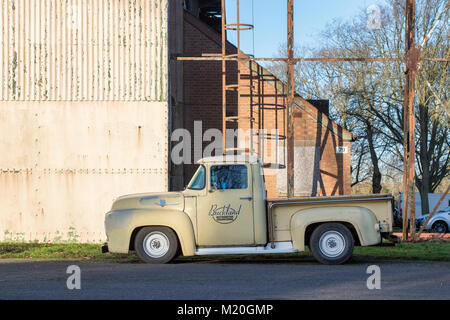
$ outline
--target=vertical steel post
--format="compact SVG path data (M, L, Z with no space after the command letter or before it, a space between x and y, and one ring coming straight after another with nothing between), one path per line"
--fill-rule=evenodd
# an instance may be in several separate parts
M295 90L294 77L294 68L295 64L294 57L294 18L293 20L294 7L293 0L287 0L287 52L288 56L287 63L287 84L288 88L287 97L287 166L287 192L288 198L292 198L294 195L294 94Z
M226 60L224 59L226 55L226 21L225 4L225 0L221 0L221 19L222 29L221 27L222 35L222 92L222 142L223 154L226 154L226 106L227 102L226 95L226 87L227 83L226 76Z
M241 49L240 42L241 39L240 34L240 5L239 0L236 0L236 21L237 43L237 56L238 60L236 61L237 85L236 91L237 99L237 106L236 108L237 112L236 116L239 116L241 99L241 80L240 63L239 59L241 56ZM239 147L239 141L235 141L233 137L233 145L234 149ZM239 120L237 120L236 123L236 128L239 128ZM239 152L236 152L236 154L239 154ZM238 149L236 149L236 151L238 151Z
M419 50L415 46L415 0L406 0L405 15L406 20L405 37L405 75L404 108L404 172L403 176L404 180L403 193L404 197L403 202L403 239L408 240L407 228L409 223L411 240L415 239L415 117L413 104L415 95L415 75L420 54Z

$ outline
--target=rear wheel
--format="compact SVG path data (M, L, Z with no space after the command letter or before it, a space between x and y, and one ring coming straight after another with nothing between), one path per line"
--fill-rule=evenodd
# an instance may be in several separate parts
M447 233L448 231L448 227L445 222L441 221L438 221L433 224L432 228L435 233Z
M351 232L345 225L338 223L326 223L317 227L313 232L310 239L310 248L315 259L324 264L340 264L344 263L352 256L354 245L354 240Z
M169 262L177 256L178 248L178 240L176 235L170 228L164 227L143 227L137 234L135 240L135 249L137 254L144 262L151 263L156 263L160 264Z

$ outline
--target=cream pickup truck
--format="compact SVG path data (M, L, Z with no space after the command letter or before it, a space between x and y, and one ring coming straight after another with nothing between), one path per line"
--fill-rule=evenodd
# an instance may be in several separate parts
M373 195L312 197L302 197L290 199L266 199L261 163L257 157L249 156L221 156L200 159L198 169L185 190L181 192L153 193L136 194L123 196L115 200L110 211L106 214L105 223L107 242L102 248L102 252L127 253L133 249L143 261L150 263L167 263L181 254L185 256L202 255L292 253L304 251L307 245L318 262L329 264L340 264L345 262L351 257L354 246L369 246L381 244L382 237L390 238L393 219L392 196L387 194Z

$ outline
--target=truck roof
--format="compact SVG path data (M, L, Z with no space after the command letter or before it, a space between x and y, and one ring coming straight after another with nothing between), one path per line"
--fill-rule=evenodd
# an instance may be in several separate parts
M259 162L259 158L255 156L247 155L222 155L224 156L219 156L209 157L203 158L197 161L198 164L215 163L251 163L249 164L257 163Z

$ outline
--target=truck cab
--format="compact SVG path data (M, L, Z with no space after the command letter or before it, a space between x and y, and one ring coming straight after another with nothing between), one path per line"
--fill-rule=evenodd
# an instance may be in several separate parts
M375 245L380 243L382 235L388 235L392 230L392 195L343 196L327 197L306 197L290 199L266 199L263 171L259 159L253 156L234 155L204 158L198 161L199 167L184 191L180 192L137 194L120 197L114 202L110 212L106 214L105 225L107 240L104 251L126 253L134 249L142 260L151 263L167 263L180 254L186 256L220 254L248 254L293 253L303 251L308 246L317 260L323 263L332 264L344 263L351 257L354 245Z
M254 157L225 156L207 158L199 161L199 167L191 182L183 193L185 198L185 211L193 222L198 248L221 246L252 246L266 244L267 238L265 194L263 177L258 159Z

